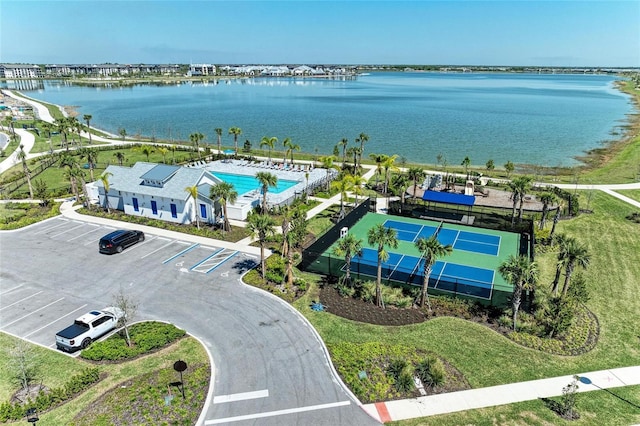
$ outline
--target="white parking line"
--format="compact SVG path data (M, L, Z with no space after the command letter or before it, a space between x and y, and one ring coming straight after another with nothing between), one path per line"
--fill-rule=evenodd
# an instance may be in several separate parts
M88 242L83 245L86 246L87 246L91 244L94 244L99 241L102 237L102 234L100 237L93 239L89 240ZM104 227L100 227L99 229L105 228L104 229L109 231L110 232L116 229L116 228L106 226Z
M126 251L130 252L134 250L143 246L154 239L154 237L150 237L152 238L146 238L145 241L141 242L129 247Z
M216 396L212 399L214 404L231 402L238 401L253 399L268 397L269 395L268 389L263 390L248 392L232 394Z
M17 301L9 305L3 306L0 309L0 311L6 308L8 308L12 306L22 302L43 292L42 290L31 295Z
M17 286L9 289L6 289L2 291L0 291L0 295L8 293L23 286L23 284L21 284Z
M90 225L95 227L95 229L89 231L81 234L66 241L69 242L70 242L76 239L83 237L88 234L98 231L101 228L97 225L90 224Z
M23 319L44 309L62 300L64 300L64 297L63 297L40 308L36 310L32 311L28 314L21 317L9 323L3 325L5 326L2 327L6 327L11 325L22 320Z
M76 309L61 317L60 317L53 321L23 336L23 338L24 338L28 337L37 332L40 331L45 328L50 326L56 322L62 319L67 317L75 312L85 308L88 305L86 304Z
M68 221L64 219L58 219L63 221L65 221L64 222L58 225L48 227L41 231L35 232L34 235L42 234L59 227L62 226L64 226L68 224Z
M61 235L74 230L83 226L85 225L81 224L79 225L78 225L69 229L63 231L57 234L52 235L49 237L54 238Z
M143 259L165 248L173 244L174 242L175 241L170 241L170 242L151 252L141 257L141 259Z
M220 424L233 422L247 420L290 414L324 409L350 405L351 401L343 401L339 402L324 404L288 409L239 416L208 420L204 422L205 425Z

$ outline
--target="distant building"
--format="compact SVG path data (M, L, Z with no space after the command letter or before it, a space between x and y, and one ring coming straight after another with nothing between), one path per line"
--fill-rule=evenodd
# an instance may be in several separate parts
M216 75L216 66L211 64L190 64L189 69L186 75L190 77L195 76L211 76Z
M41 78L44 76L42 70L38 65L26 64L0 64L0 78L12 79L33 78Z

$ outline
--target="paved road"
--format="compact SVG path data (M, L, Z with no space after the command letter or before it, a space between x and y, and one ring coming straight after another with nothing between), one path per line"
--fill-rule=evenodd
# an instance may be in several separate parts
M137 319L154 319L172 322L200 339L212 356L215 367L212 394L203 417L203 424L318 425L356 425L378 424L343 387L334 372L321 341L307 321L292 308L276 297L240 283L240 276L257 263L257 256L212 245L195 244L187 238L178 238L160 231L147 235L146 241L113 256L99 255L96 241L114 227L61 217L57 217L19 231L0 232L0 298L0 330L53 349L53 335L87 310L108 306L120 286L139 306Z

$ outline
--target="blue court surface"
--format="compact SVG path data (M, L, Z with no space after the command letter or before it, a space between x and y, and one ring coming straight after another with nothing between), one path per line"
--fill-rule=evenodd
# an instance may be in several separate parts
M470 295L480 298L491 299L495 271L488 269L440 261L435 262L429 280L429 287L444 291ZM393 280L422 286L424 265L418 257L389 252L389 257L387 261L382 263L382 279L387 280ZM351 269L352 273L376 277L378 259L376 249L364 248L360 256L353 257Z
M460 230L441 228L437 237L441 244L446 245L451 245L456 250L462 250L470 252L488 255L497 256L499 252L500 244L500 236ZM386 220L383 226L396 230L398 239L403 241L414 242L421 238L428 238L435 234L437 227L428 225L422 225L392 220Z

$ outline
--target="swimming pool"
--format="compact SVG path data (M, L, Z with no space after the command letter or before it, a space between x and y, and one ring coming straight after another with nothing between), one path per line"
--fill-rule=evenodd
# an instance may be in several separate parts
M224 181L233 185L239 196L255 190L260 190L261 185L255 176L249 175L241 175L229 173L217 172L213 172L214 176ZM298 184L298 181L278 179L276 187L270 187L267 193L278 194Z

